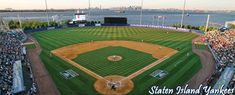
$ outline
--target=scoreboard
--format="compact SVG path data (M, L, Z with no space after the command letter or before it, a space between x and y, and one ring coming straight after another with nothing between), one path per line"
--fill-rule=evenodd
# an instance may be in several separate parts
M86 21L86 14L84 13L76 13L74 18L73 21Z
M104 23L107 24L127 24L127 18L125 17L105 17L104 19Z

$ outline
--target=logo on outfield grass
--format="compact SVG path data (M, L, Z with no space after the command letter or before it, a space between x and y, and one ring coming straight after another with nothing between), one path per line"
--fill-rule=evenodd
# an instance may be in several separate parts
M204 95L208 95L213 94L211 95L218 94L224 95L227 94L232 94L234 93L234 89L223 89L224 86L223 86L219 89L212 89L212 87L208 86L203 86L202 84L196 89L189 89L188 87L188 83L187 85L183 87L184 86L178 86L174 89L168 88L165 86L162 88L161 88L158 86L152 86L150 90L149 89L149 94L153 95L160 94L174 94L174 93L178 95L185 94L187 94L196 95L204 92L206 94Z

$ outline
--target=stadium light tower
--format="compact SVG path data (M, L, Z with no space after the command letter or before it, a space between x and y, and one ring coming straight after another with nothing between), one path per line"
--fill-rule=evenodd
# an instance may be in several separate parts
M88 9L88 20L89 20L91 8L91 2L92 1L88 0L89 4Z
M182 15L180 27L182 28L183 26L184 18L186 5L186 0L184 0L184 4L182 12Z
M209 24L210 19L210 15L208 15L207 18L205 30L205 32L207 32Z
M140 18L140 26L142 24L142 20L143 10L143 0L141 0L141 5Z
M48 27L50 26L49 20L48 9L47 0L45 0L45 4L46 10L47 19Z
M21 30L22 29L22 25L21 20L18 12L17 18L18 16L18 21L20 25Z

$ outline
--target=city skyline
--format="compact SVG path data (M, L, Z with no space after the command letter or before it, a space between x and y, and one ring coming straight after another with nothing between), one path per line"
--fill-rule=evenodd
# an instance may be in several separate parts
M232 6L235 4L234 0L228 0L224 1L220 0L187 0L186 9L191 10L235 10L235 6ZM43 0L1 0L0 3L1 4L0 9L12 8L15 9L45 9L45 1ZM81 9L88 8L88 0L57 0L56 2L53 0L47 0L48 2L48 9ZM144 3L143 8L146 9L172 9L170 8L177 9L182 9L183 4L183 0L154 0L156 1L150 0L144 0ZM98 0L100 1L94 0L90 0L91 2L91 7L98 7L102 6L102 8L122 7L125 6L125 7L130 6L140 6L141 0L117 0L113 1L107 0Z

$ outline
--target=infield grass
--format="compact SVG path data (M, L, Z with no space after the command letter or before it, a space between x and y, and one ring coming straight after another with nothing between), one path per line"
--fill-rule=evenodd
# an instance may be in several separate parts
M156 61L158 59L153 58L151 54L148 54L143 52L130 49L124 47L116 46L114 47L110 46L112 47L107 47L88 52L80 55L77 58L73 59L76 62L84 67L89 69L104 77L110 75L114 75L127 76L152 63ZM107 59L107 57L114 55L117 55L122 57L122 60L121 60L117 62L113 62Z

